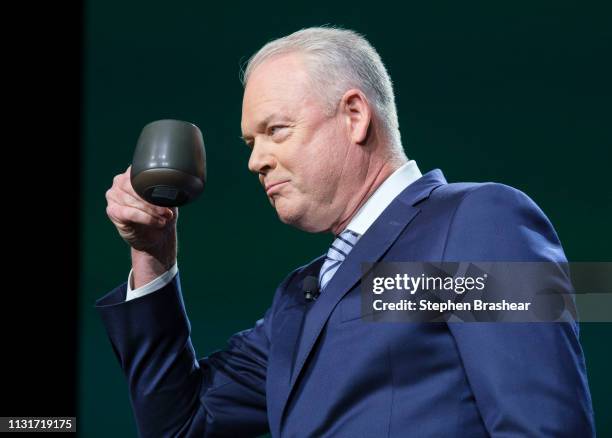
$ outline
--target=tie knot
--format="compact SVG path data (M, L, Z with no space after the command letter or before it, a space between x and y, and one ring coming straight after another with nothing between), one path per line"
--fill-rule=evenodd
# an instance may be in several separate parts
M332 260L339 261L343 261L351 250L357 241L359 236L358 234L350 230L346 230L336 237L336 238L330 247L327 253L327 258Z
M360 235L350 230L346 230L336 237L336 238L327 252L327 256L320 270L319 281L320 290L323 290L338 269L340 265L345 259L359 238Z

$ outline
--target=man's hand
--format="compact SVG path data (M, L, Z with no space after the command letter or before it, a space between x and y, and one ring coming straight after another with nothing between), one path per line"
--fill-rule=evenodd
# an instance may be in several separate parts
M176 224L178 217L178 209L155 206L142 199L134 190L131 184L130 177L131 165L125 172L114 177L112 186L106 193L107 204L106 213L120 235L132 247L133 280L135 288L142 286L168 270L176 262Z

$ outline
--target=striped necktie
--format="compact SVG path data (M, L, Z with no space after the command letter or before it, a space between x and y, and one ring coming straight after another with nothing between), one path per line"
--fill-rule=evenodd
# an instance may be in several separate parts
M325 260L321 268L319 276L319 290L322 291L327 285L356 243L360 235L350 230L345 230L338 236L336 238L329 249Z

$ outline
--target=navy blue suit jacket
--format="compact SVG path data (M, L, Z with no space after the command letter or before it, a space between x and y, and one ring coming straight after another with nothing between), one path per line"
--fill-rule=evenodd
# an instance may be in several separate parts
M382 261L566 261L557 234L541 210L524 193L500 184L447 184L440 170L431 171L405 189L390 205L361 238L316 302L305 303L301 286L304 276L318 275L323 256L289 274L277 289L270 308L254 327L231 336L226 349L198 360L190 339L190 326L182 298L179 276L155 293L125 303L125 283L96 302L115 353L128 379L131 399L140 435L149 437L174 436L255 436L270 431L273 437L532 437L593 437L594 422L584 360L576 323L369 323L361 320L360 295L361 262Z

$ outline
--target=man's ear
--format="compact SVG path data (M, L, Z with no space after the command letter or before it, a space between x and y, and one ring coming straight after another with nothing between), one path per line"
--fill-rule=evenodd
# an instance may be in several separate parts
M365 95L360 89L349 89L343 96L341 100L340 107L347 122L347 126L352 142L359 144L365 144L367 140L372 117L372 113L370 104Z

